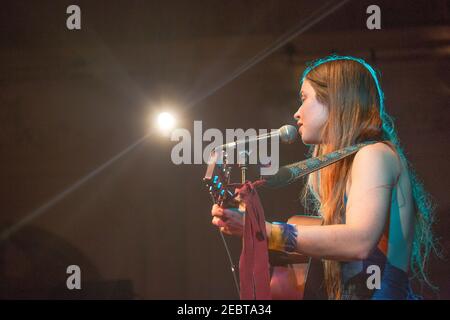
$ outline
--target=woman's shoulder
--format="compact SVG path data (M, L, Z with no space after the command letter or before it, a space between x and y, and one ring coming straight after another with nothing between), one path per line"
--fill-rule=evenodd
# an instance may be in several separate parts
M400 160L395 150L390 145L380 142L363 147L356 153L352 167L352 176L354 173L359 174L364 172L369 173L373 173L385 176L384 178L392 182L398 179L401 172L401 165Z
M397 154L395 149L390 143L384 142L375 142L377 143L370 144L363 147L356 153L360 155L360 156L363 155L367 154L371 156L390 158L394 159L394 161L397 157Z

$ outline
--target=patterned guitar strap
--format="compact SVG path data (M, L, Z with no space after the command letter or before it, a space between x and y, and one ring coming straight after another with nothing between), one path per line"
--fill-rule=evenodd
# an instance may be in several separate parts
M285 186L308 174L332 164L354 154L360 149L365 146L378 142L379 141L368 141L351 146L317 157L311 158L282 167L277 173L268 179L260 180L253 182L247 182L240 187L237 191L240 200L244 202L246 212L244 220L243 242L239 265L240 283L240 298L243 300L271 300L268 249L267 236L266 232L264 211L255 188L263 184L270 187L280 187Z

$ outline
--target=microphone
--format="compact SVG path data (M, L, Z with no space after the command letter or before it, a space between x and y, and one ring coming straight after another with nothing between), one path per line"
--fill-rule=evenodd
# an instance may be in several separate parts
M289 144L295 142L298 136L298 132L296 127L292 125L284 125L278 129L278 134L282 143Z
M215 148L215 150L220 149L237 147L239 145L251 142L267 139L278 136L282 143L286 144L290 144L296 141L298 134L296 127L292 125L284 125L278 129L268 133L260 135L248 137L246 139L233 142L221 145Z

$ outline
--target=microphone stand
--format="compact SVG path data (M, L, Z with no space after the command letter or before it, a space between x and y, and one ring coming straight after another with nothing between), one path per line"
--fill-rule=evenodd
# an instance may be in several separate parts
M246 135L245 140L244 150L243 153L244 159L243 163L240 163L239 166L241 170L241 182L243 185L246 181L246 174L248 169L249 155L249 137L247 136Z
M239 298L240 300L240 288L238 279L236 271L236 265L235 265L227 242L225 238L223 233L219 229L219 233L223 242L227 255L230 264L230 268L232 273L235 286ZM241 172L242 174L243 184L245 181L245 172L246 168ZM248 138L249 137L246 137L246 143ZM215 203L214 200L213 198L213 203ZM246 145L245 149L248 146ZM221 146L224 147L225 145Z
M249 151L249 138L247 135L245 138L245 143L244 147L243 156L244 158L243 163L239 163L239 167L241 170L241 182L243 185L246 181L247 171L248 170L249 156L248 149ZM229 260L232 273L236 289L239 297L240 297L240 288L236 272L236 266L233 261L228 245L224 236L222 232L219 231L220 234Z

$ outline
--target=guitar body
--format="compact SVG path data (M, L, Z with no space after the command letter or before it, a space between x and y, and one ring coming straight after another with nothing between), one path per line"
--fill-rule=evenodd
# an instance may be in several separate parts
M320 261L314 261L309 257L296 253L291 253L269 250L269 258L271 266L271 279L270 286L273 300L291 300L314 299L324 298L320 289L323 285L321 280L323 273L319 270L310 268L312 263L321 267ZM296 215L290 218L287 223L303 226L322 225L322 219L318 217Z

